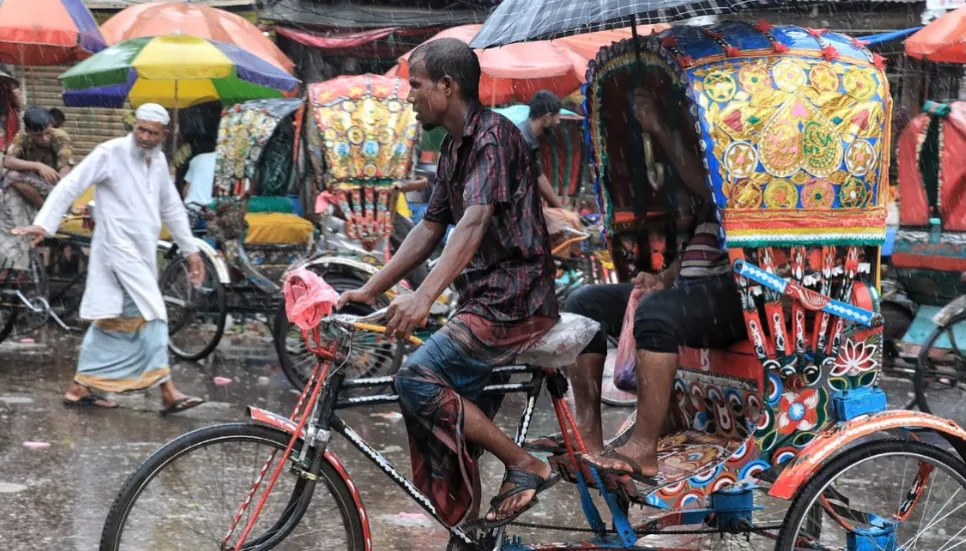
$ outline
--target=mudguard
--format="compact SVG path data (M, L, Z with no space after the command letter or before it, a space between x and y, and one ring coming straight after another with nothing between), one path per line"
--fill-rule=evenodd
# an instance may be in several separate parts
M223 257L206 241L197 237L193 237L193 241L201 253L208 257L215 269L220 282L226 285L231 283L230 275L228 266ZM174 246L172 242L163 240L159 240L158 245L159 250L166 253Z
M953 317L966 311L966 295L957 298L942 308L933 318L933 322L940 326L948 324Z
M966 458L966 431L953 421L928 414L905 410L891 410L856 418L847 422L837 424L819 435L801 451L788 467L783 470L768 492L770 496L783 499L793 499L800 487L812 478L826 462L832 458L848 444L871 434L900 429L925 429L935 431L948 440L962 458Z
M372 540L369 519L357 488L338 457L332 451L327 449L324 454L325 461L329 463L342 479L348 488L356 506L361 523L365 544L365 551L372 551ZM297 426L295 422L285 417L263 409L250 406L246 411L252 420L279 430L289 435L293 434ZM304 441L305 435L304 428L300 436Z

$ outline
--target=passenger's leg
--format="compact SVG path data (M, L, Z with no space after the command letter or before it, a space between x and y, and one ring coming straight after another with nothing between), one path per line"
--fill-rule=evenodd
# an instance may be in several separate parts
M594 454L603 449L603 437L601 423L601 389L607 350L607 335L618 337L623 321L623 317L633 288L632 284L582 286L567 298L564 311L589 318L600 323L601 329L578 357L574 365L570 366L566 372L572 388L575 405L575 421L589 453ZM548 436L534 440L529 444L548 449L553 448L555 443Z
M656 292L642 299L635 316L635 338L638 348L637 380L638 384L638 416L631 438L610 457L596 457L591 461L607 469L629 472L639 469L642 476L654 476L658 473L657 447L668 412L671 392L678 364L678 348L682 345L717 348L726 346L744 336L740 302L733 285L725 278L712 278L697 284Z

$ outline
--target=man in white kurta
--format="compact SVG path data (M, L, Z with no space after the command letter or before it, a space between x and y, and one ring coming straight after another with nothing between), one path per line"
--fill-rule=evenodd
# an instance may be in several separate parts
M204 267L193 239L186 212L170 176L166 159L160 148L167 133L168 114L160 105L148 104L137 109L135 126L132 134L100 144L66 177L54 188L31 226L13 231L22 235L49 236L57 231L63 215L86 189L93 185L96 222L92 240L86 287L80 310L81 318L95 320L85 337L79 356L77 372L64 400L65 405L117 407L92 391L119 392L142 390L157 385L161 387L163 414L180 412L200 404L203 400L181 394L171 381L167 352L167 322L166 309L157 281L157 245L163 222L187 259L191 280L199 284L204 276Z

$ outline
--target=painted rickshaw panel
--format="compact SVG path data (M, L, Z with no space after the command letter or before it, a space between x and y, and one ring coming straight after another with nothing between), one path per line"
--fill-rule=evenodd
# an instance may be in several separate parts
M596 188L612 250L622 247L621 239L665 226L676 208L670 187L630 185L656 175L653 162L644 172L620 165L642 156L643 146L629 141L630 97L635 59L643 62L642 80L648 86L666 86L658 92L679 122L677 129L700 148L731 258L761 264L761 254L772 255L775 274L790 281L789 265L796 259L803 287L815 289L827 267L830 278L856 277L846 301L877 312L877 254L884 238L892 99L880 60L848 37L794 27L728 22L708 27L676 27L642 40L637 51L630 39L601 50L588 72L585 107L596 170ZM881 362L881 327L844 326L833 343L821 344L819 358L792 352L789 333L788 354L777 356L773 330L725 350L682 349L682 367L674 384L676 410L688 428L717 438L716 445L734 451L728 458L695 463L696 475L662 488L637 487L650 503L674 509L700 501L716 489L792 459L837 421L833 402L838 392L872 388ZM766 296L774 305L771 312L785 311L781 326L786 331L792 316L788 302L754 284L747 286L749 297ZM809 337L821 315L799 307ZM682 448L695 458L705 450L692 440ZM837 256L836 265L823 265L823 252ZM653 160L662 162L662 153L655 150Z

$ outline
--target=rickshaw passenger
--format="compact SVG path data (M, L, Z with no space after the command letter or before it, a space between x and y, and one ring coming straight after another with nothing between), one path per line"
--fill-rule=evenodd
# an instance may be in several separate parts
M481 395L495 367L507 363L554 327L559 315L554 289L554 267L530 153L520 131L505 117L480 106L478 91L481 70L477 57L464 41L442 38L422 45L410 55L410 101L423 128L444 127L447 131L428 211L387 265L361 289L343 294L338 302L368 302L383 293L428 256L440 242L450 224L457 224L436 266L415 293L395 298L387 314L387 332L403 339L426 318L435 299L455 280L461 303L455 316L412 354L394 379L410 439L414 483L431 499L445 523L457 526L475 514L479 484L477 460L481 448L496 455L506 466L506 477L483 526L504 525L534 505L538 494L558 481L548 464L528 454L491 421L501 401Z
M678 261L659 274L640 273L631 283L589 286L577 290L566 301L565 310L594 319L602 325L601 330L578 358L568 373L572 381L578 427L590 454L581 458L583 462L597 467L603 472L628 475L643 480L658 473L657 445L668 414L670 396L677 367L679 346L714 348L725 347L745 337L746 332L727 254L719 244L719 227L701 163L694 150L684 143L680 133L669 128L651 92L640 88L635 95L635 115L644 130L653 136L667 153L682 182L703 204L699 207L694 232ZM637 347L637 372L638 406L636 423L627 442L614 449L604 449L600 413L600 392L607 349L606 334L618 336L632 291L636 287L653 291L643 296L635 312L634 335ZM528 442L529 449L559 452L560 444L558 437L550 436Z
M529 103L529 113L528 118L517 125L531 150L534 158L534 165L537 175L540 194L549 207L556 208L565 208L564 204L556 195L548 178L543 172L539 154L540 146L539 136L560 125L560 111L562 107L562 102L554 93L547 90L541 90L534 94Z

